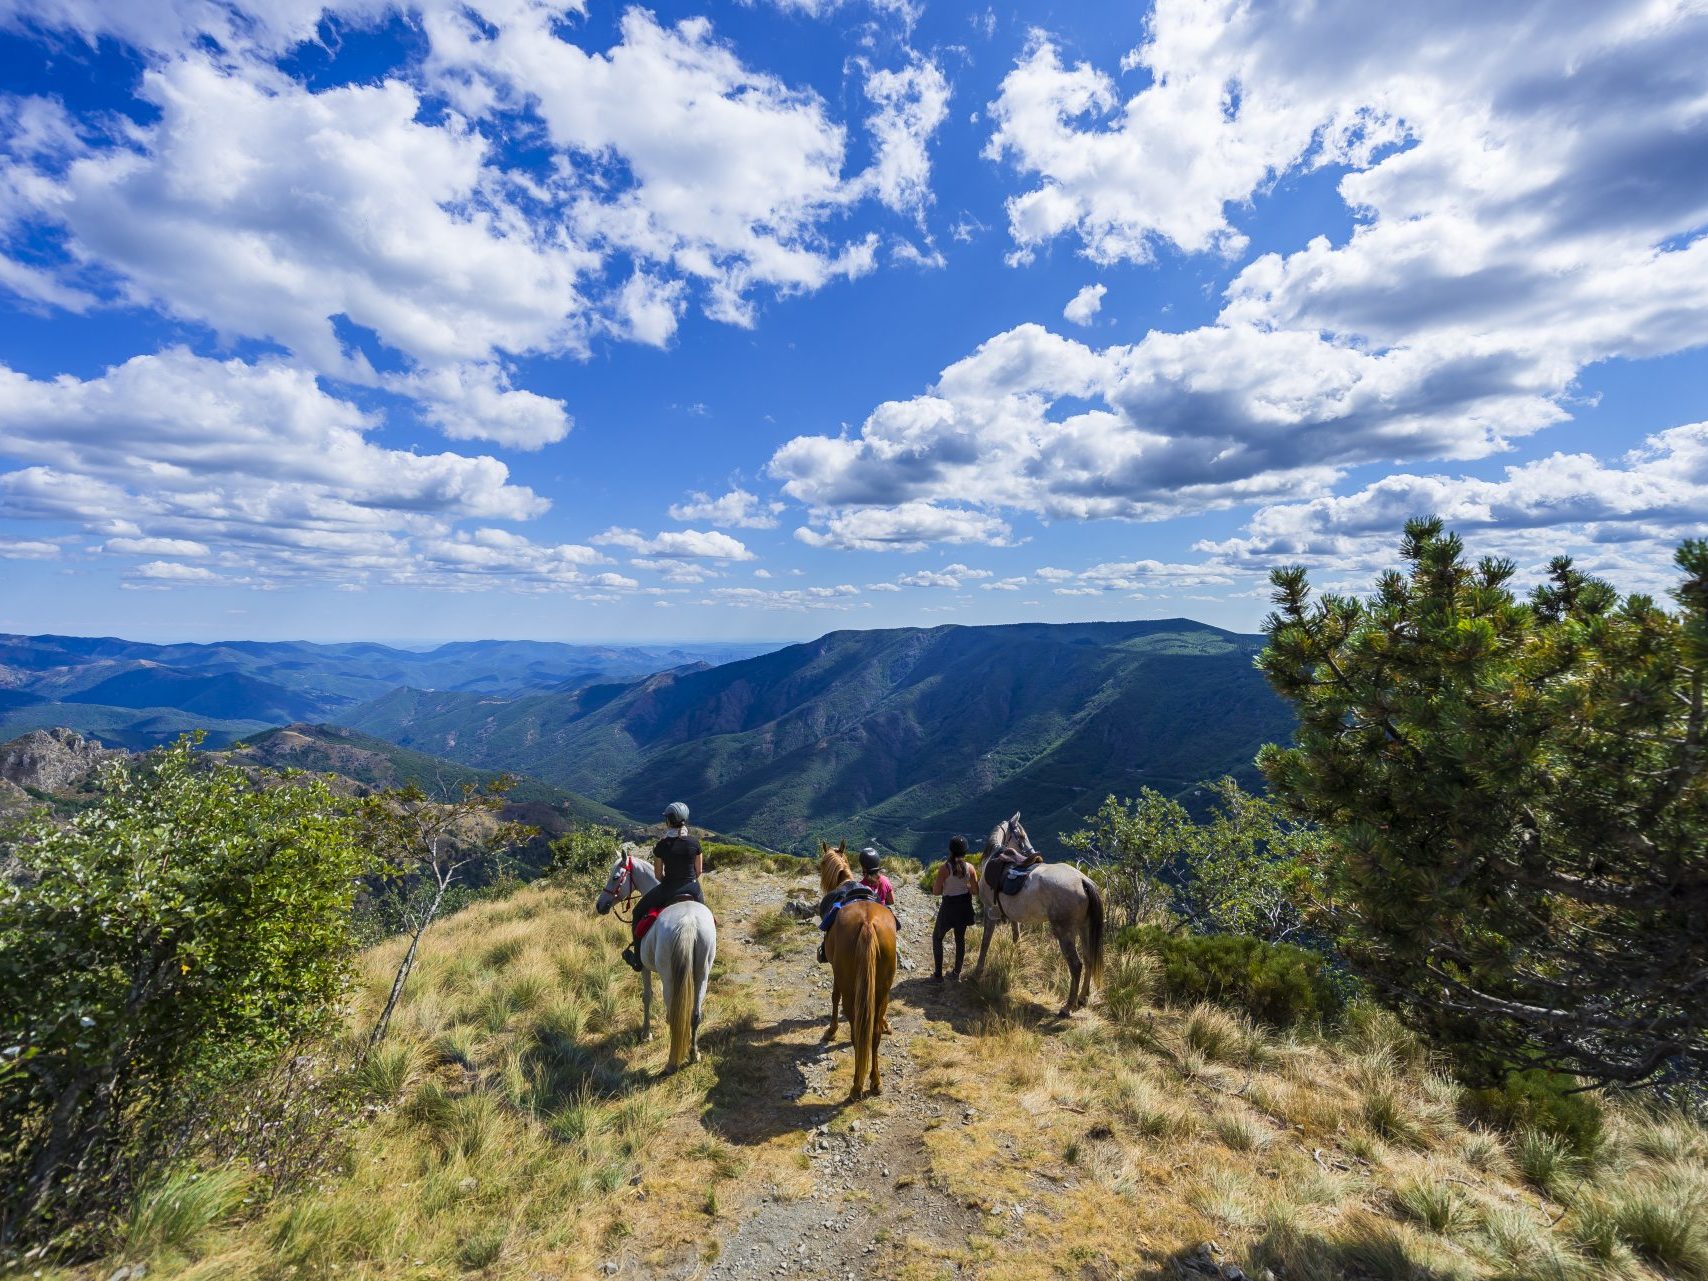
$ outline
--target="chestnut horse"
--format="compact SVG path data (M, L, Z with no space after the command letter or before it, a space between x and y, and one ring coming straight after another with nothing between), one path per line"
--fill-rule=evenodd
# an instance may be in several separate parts
M833 972L831 1021L822 1041L833 1041L837 1029L839 1001L849 1020L855 1054L853 1083L848 1100L859 1100L869 1075L870 1094L881 1093L878 1051L882 1035L888 1031L886 1012L897 966L896 919L889 908L873 901L859 901L840 908L825 941L825 953ZM825 894L855 879L847 863L845 843L834 849L821 841L823 854L820 864L821 885Z

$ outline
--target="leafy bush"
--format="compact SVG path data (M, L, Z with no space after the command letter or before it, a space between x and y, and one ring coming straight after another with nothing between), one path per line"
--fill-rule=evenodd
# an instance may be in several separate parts
M1510 1132L1535 1129L1560 1139L1576 1157L1592 1157L1602 1141L1602 1109L1588 1094L1571 1092L1578 1084L1572 1077L1537 1069L1510 1073L1501 1085L1468 1090L1463 1097L1463 1105L1470 1118Z
M365 864L342 801L319 780L251 774L198 759L187 739L132 766L114 763L101 772L97 802L60 827L44 814L28 817L7 838L24 875L0 887L0 1026L5 1028L4 1054L20 1066L0 1079L0 1248L47 1241L72 1250L98 1245L184 1135L200 1103L277 1061L286 1047L326 1027L337 1014L353 955L351 910L355 880Z
M564 833L550 844L551 859L548 868L548 876L567 881L596 881L602 879L615 858L621 837L616 828L573 820Z
M1526 602L1513 591L1511 560L1467 557L1462 541L1434 518L1408 521L1400 551L1405 568L1381 575L1368 599L1313 594L1304 568L1278 569L1261 670L1300 716L1294 747L1264 747L1258 760L1278 800L1325 831L1328 920L1349 963L1416 1026L1451 1048L1462 1070L1492 1084L1515 1068L1548 1067L1600 1084L1631 1084L1708 1069L1708 943L1701 912L1708 867L1708 540L1686 540L1677 551L1676 613L1646 595L1624 596L1559 557Z
M1116 916L1128 926L1170 916L1183 919L1200 932L1246 934L1277 942L1301 930L1305 906L1313 897L1314 855L1320 842L1316 830L1289 818L1275 801L1246 793L1230 776L1205 785L1214 800L1211 815L1197 822L1180 802L1147 787L1131 800L1108 796L1085 828L1063 837L1064 845L1085 855Z
M1333 1019L1344 1004L1339 990L1324 971L1324 958L1301 948L1240 935L1177 935L1155 926L1137 926L1121 931L1114 940L1116 949L1135 949L1157 956L1162 964L1162 990L1166 999L1176 1003L1206 1001L1243 1010L1264 1024L1279 1027Z

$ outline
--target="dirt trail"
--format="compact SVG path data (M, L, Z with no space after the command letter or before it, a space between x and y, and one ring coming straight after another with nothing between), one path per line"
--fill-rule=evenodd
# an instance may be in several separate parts
M952 982L932 985L930 933L936 902L913 886L897 884L900 964L889 1010L892 1033L881 1046L882 1096L846 1105L852 1077L852 1050L845 1018L832 1045L820 1044L829 1013L830 971L813 960L819 935L810 923L794 928L780 944L780 957L750 938L756 918L785 904L791 888L817 884L771 876L741 876L719 885L719 946L726 970L707 997L712 1018L718 1000L744 988L760 1007L752 1030L735 1033L701 1122L709 1133L752 1155L753 1164L740 1182L746 1201L718 1207L716 1258L684 1261L667 1273L674 1278L823 1278L832 1281L898 1276L910 1267L926 1266L928 1275L960 1275L969 1237L981 1214L933 1180L923 1138L931 1127L970 1124L973 1114L927 1088L910 1052L913 1041L936 1025L964 1026L973 1015L971 999Z

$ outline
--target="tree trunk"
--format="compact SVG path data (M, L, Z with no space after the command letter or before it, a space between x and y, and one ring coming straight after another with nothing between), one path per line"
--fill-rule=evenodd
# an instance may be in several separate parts
M411 940L396 974L385 1006L370 1035L367 1049L372 1050L386 1034L390 1019L398 1003L418 950L420 940L435 918L451 878L447 877L438 880L436 892Z

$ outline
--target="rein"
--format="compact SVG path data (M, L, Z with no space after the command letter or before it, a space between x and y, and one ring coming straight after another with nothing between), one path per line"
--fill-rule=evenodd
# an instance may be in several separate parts
M622 915L622 908L629 908L635 897L632 855L625 855L622 877L622 881L627 887L627 895L618 903L613 895L612 915L619 921L626 924L632 924L633 916L632 908L627 916Z

